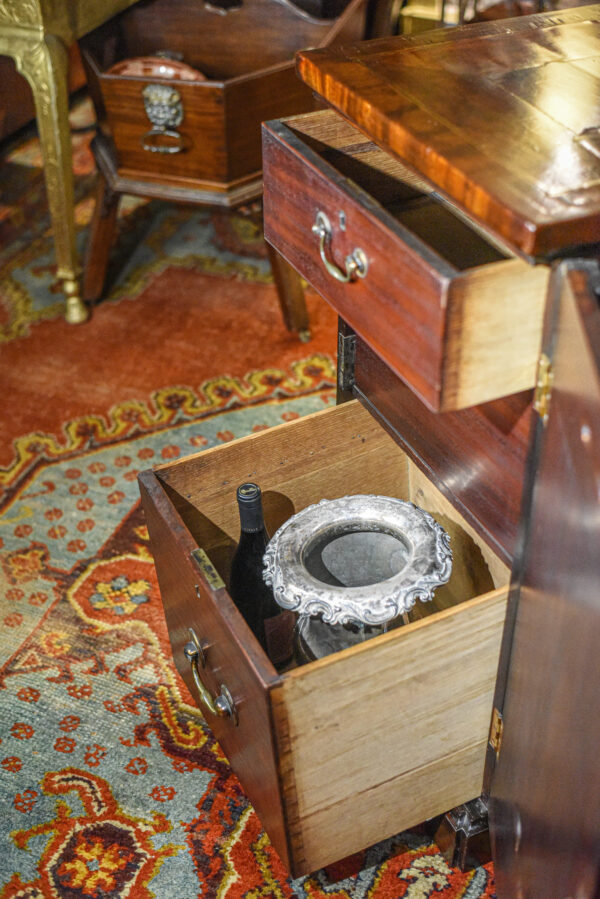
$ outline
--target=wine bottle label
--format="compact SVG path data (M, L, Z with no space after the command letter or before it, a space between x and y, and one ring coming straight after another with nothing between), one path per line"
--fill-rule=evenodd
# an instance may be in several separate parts
M264 620L264 625L267 653L275 668L284 665L291 659L293 652L293 634L296 616L291 610L282 610L281 612Z

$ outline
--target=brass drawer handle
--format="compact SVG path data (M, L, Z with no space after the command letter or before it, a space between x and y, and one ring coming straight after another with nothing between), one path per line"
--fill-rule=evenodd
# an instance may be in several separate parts
M319 250L321 259L326 269L330 275L340 282L347 283L366 276L368 268L368 260L363 250L357 247L345 258L345 273L335 264L326 258L326 245L331 242L333 232L331 224L326 214L318 210L315 223L312 227L313 232L319 239Z
M229 717L237 724L237 715L234 702L226 686L221 684L221 694L214 699L204 685L200 677L198 668L199 664L204 667L206 663L205 653L194 630L190 627L189 631L192 639L184 646L183 652L190 664L192 674L202 705L213 715L224 718Z

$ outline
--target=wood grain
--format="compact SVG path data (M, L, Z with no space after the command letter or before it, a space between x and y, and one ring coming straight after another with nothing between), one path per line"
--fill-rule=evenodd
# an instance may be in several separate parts
M400 496L408 490L408 462L393 440L367 412L356 402L318 412L294 422L294 428L285 423L259 435L250 435L223 446L209 449L180 461L157 467L156 472L176 507L184 517L199 508L233 543L239 537L239 519L235 498L237 485L247 480L254 480L262 487L267 529L271 532L292 514L321 499L342 496L348 493L372 492Z
M506 255L437 198L423 182L330 110L267 124L263 129L263 167L265 236L363 338L381 358L435 412L471 407L533 386L535 382L548 269ZM367 276L344 285L330 276L319 254L319 239L311 231L318 211L325 212L332 224L333 237L326 247L326 255L343 270L345 257L359 247L367 255Z
M598 597L600 519L598 515L598 490L600 467L600 434L598 412L600 400L600 267L597 261L574 260L559 267L555 273L544 348L553 360L554 378L548 424L537 429L533 458L534 487L528 494L524 509L526 525L511 604L511 618L516 619L504 646L496 702L504 716L504 735L491 785L490 815L498 894L502 899L520 895L596 897L599 885L600 783L597 760L600 720L597 714L597 694L600 677L600 604Z
M239 776L243 778L246 790L284 863L288 860L287 842L276 772L267 687L277 676L253 635L223 588L214 591L192 560L191 553L198 545L170 503L155 475L150 470L139 475L140 488L175 664L195 703L199 698L183 648L190 638L189 627L193 628L207 651L207 667L201 670L201 678L214 697L218 695L224 682L232 695L238 714L237 725L230 719L217 718L201 707L201 711Z
M159 179L175 187L203 190L208 195L234 191L243 179L260 179L261 161L260 121L270 117L298 113L315 107L312 93L295 74L293 56L298 49L308 46L326 46L338 40L361 40L366 26L366 0L352 0L338 18L330 20L312 19L284 0L247 0L239 7L221 15L208 5L187 0L154 0L136 5L79 42L101 131L114 143L119 176L132 182ZM151 126L140 93L149 82L173 86L180 95L185 117L177 129L182 137L183 151L171 154L145 152L142 142ZM150 55L164 48L182 53L185 63L202 72L208 80L196 83L167 78L126 77L109 73L116 61Z
M299 869L308 872L480 794L487 736L506 599L505 588L370 641L358 647L298 669L273 688L273 708L292 851Z
M423 406L410 388L392 373L363 340L357 342L354 393L389 431L482 538L507 565L511 566L516 546L532 417L531 392L522 393L489 403L456 412L432 413Z
M532 257L545 258L573 247L598 243L600 232L600 158L598 148L600 74L594 61L600 52L600 11L596 5L496 22L440 30L413 37L389 38L329 51L301 52L298 63L300 76L330 104L367 133L370 138L406 162L473 217L506 240L514 249Z
M541 344L542 326L550 269L543 265L525 268L522 260L512 259L500 266L483 266L453 280L449 291L440 410L464 409L530 389L535 385Z
M239 704L239 727L215 719L209 720L270 836L294 876L306 873L474 796L480 789L485 754L484 750L506 595L507 569L477 533L414 465L391 437L356 400L158 467L141 476L141 489L176 663L191 690L193 686L181 649L193 624L210 643L208 682L214 692L225 681ZM202 547L225 583L239 528L234 489L249 478L262 486L268 528L271 532L295 512L318 500L356 493L380 493L418 502L437 516L450 535L458 559L444 595L447 609L345 652L277 676L223 588L212 589L190 562L192 548ZM360 806L361 827L351 824ZM194 595L195 583L201 584L199 598Z

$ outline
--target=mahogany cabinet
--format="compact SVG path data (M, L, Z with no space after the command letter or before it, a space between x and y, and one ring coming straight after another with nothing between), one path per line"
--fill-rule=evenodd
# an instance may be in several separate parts
M265 235L340 313L338 372L340 404L329 410L142 473L140 484L176 664L206 715L282 859L293 874L305 873L404 829L477 799L488 810L499 897L596 897L600 884L600 779L597 772L600 611L598 546L600 533L600 298L599 9L588 7L523 19L300 54L299 72L337 110L266 124L264 133ZM229 598L226 585L238 528L234 488L247 478L262 484L270 530L315 500L365 492L401 496L430 511L451 534L454 572L435 613L338 653L278 675ZM565 81L571 85L568 121L557 98ZM183 652L193 635L204 654Z
M364 38L367 19L367 0L350 0L336 17L315 19L287 0L246 0L239 2L198 3L193 0L143 0L80 40L80 45L98 121L97 149L116 183L132 192L151 196L153 183L159 196L231 207L258 198L261 191L261 121L274 116L289 115L315 108L311 92L294 73L294 53L301 48L326 46L337 41L355 41ZM175 55L175 75L168 73L168 58L161 70L158 53ZM136 72L131 61L147 60Z

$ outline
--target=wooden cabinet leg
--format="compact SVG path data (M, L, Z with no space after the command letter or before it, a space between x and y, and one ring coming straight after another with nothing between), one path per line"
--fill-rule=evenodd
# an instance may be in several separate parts
M120 195L111 189L103 175L99 171L95 206L90 228L86 253L83 282L83 299L93 302L101 298L104 288L108 259L114 236Z
M309 321L304 292L300 275L296 271L267 241L266 244L269 258L285 324L288 330L297 332L299 339L303 342L307 342L311 336L309 326Z
M488 826L488 812L485 800L481 796L455 808L436 820L432 828L434 838L449 865L464 871L491 861L491 851Z

